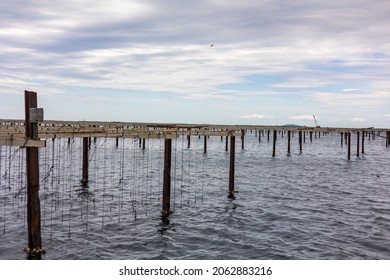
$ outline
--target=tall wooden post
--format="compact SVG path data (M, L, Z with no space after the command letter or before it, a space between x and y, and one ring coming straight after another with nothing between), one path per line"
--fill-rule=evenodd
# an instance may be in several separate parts
M288 136L288 147L287 156L290 156L291 154L291 132L290 130L287 132Z
M245 130L241 130L241 138L242 150L244 150L245 136Z
M357 131L357 157L359 157L360 147L360 133L361 132Z
M261 131L259 130L258 132L259 142L261 142Z
M190 135L191 134L187 135L187 148L190 149L191 143L191 139Z
M303 131L303 142L306 143L306 131Z
M235 175L235 137L233 134L230 138L230 159L229 178L229 193L228 197L230 198L234 198L234 187Z
M204 154L208 153L207 152L207 137L208 136L204 135Z
M275 157L276 153L276 144L277 136L277 132L278 131L274 130L273 141L273 150L272 157Z
M89 174L89 169L88 165L89 161L88 162L89 154L89 150L88 146L89 144L88 137L84 137L83 140L83 147L82 166L82 177L81 182L83 186L86 186L88 184ZM117 139L118 141L118 138Z
M313 133L314 132L310 131L310 142L314 141L313 140L313 136L312 138Z
M300 154L302 154L302 131L299 131L299 136L298 134L299 140Z
M146 144L146 139L144 138L142 138L142 150L145 150Z
M39 199L39 153L37 147L26 147L27 187L27 206L28 246L25 250L30 257L35 258L40 258L42 253L41 224L40 197ZM37 92L25 91L25 124L26 138L29 139L38 140L38 123L31 121L30 109L37 108Z
M226 140L224 141L226 141L225 146L225 151L228 151L228 136L226 136Z
M267 137L269 143L270 140L270 130L267 131Z
M165 139L164 152L164 162L163 193L163 200L162 211L162 215L166 217L169 216L170 212L170 207L171 185L171 163L172 143L172 139Z
M340 132L341 140L341 147L343 147L343 132Z
M348 153L347 157L349 161L351 157L351 132L349 132L347 133L348 137L347 135L348 141Z
M363 131L362 134L362 154L364 154L365 153L364 148L365 133L365 131Z

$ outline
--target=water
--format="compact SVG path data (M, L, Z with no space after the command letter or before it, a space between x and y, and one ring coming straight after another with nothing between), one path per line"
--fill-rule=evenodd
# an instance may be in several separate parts
M209 137L207 154L203 156L203 138L192 137L191 148L187 149L185 136L173 141L171 214L168 221L160 216L163 169L163 140L148 140L145 151L140 150L136 139L120 140L116 149L114 139L99 139L91 144L89 189L80 186L81 172L81 139L48 141L48 146L40 150L42 235L45 252L44 259L390 259L390 175L388 168L390 161L390 149L385 147L385 139L377 137L375 141L365 141L365 155L358 158L354 155L347 162L346 147L341 147L339 134L332 134L313 139L312 144L307 136L302 155L299 154L298 137L292 138L292 155L286 156L287 138L278 138L276 158L272 158L272 137L269 143L264 136L260 144L254 134L248 133L245 139L245 150L241 151L241 141L236 138L236 199L228 199L229 152L225 152L225 143L218 137ZM25 259L23 248L27 247L24 149L0 147L0 259ZM353 154L357 148L352 142Z

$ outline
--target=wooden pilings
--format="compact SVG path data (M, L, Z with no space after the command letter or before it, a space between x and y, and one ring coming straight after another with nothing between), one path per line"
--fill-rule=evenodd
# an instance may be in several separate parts
M290 130L287 132L288 136L288 147L287 156L290 156L291 154L291 132Z
M351 132L347 132L348 149L347 158L349 161L351 158Z
M244 145L245 141L245 130L241 130L241 138L242 150L244 150L245 144Z
M360 147L360 133L358 130L357 135L357 157L359 157Z
M40 197L39 199L39 153L37 147L26 147L26 154L27 178L27 210L28 242L28 246L25 250L30 257L35 258L40 258L42 253L41 224ZM29 109L37 108L37 92L25 91L25 133L27 139L38 140L38 123L31 120L31 110Z
M302 154L302 131L299 131L299 146L300 154Z
M362 131L362 140L361 138L362 142L362 154L364 154L365 153L364 148L365 133L365 131Z
M386 131L386 147L389 147L390 145L390 131Z
M89 161L89 139L88 137L84 137L83 140L83 146L82 153L83 151L82 160L82 177L81 182L83 186L87 186L89 177L89 169L88 165ZM118 138L115 139L118 140ZM117 147L117 142L116 145Z
M165 139L164 150L164 165L163 186L163 196L162 215L165 217L169 216L170 212L170 207L171 185L171 166L172 144L172 139Z
M229 193L228 197L230 198L234 198L234 185L235 177L234 179L235 169L235 136L230 136L230 158L229 177Z
M204 135L204 146L203 153L206 154L207 152L207 137L208 136Z
M226 136L225 145L225 151L228 151L228 136Z
M274 130L273 137L273 148L272 157L275 157L276 153L276 146L277 134L277 130Z

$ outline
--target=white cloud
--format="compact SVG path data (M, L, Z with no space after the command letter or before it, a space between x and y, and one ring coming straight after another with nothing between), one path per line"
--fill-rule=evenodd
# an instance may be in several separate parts
M353 117L355 118L350 118L350 121L354 123L363 123L368 121L364 118L360 117Z
M272 117L267 115L259 114L253 113L255 114L245 115L239 116L239 118L248 119L272 119Z
M290 119L297 120L308 120L312 121L314 120L313 115L295 115L297 116L293 116L289 117ZM316 119L318 120L319 119L316 115Z

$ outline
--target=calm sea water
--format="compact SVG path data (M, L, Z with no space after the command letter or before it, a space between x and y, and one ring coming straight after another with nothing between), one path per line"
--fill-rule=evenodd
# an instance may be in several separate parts
M300 156L297 135L292 140L292 154L287 156L287 138L278 137L276 158L272 158L272 135L270 143L263 136L260 143L254 133L247 133L245 140L245 150L241 150L241 140L236 138L236 199L228 199L229 152L225 152L225 142L218 137L209 137L207 154L203 156L203 139L193 136L188 150L185 136L173 141L172 176L172 213L167 221L160 216L163 169L163 140L147 140L145 151L141 150L136 139L121 139L117 148L113 139L98 139L90 145L90 181L88 189L81 186L81 139L48 140L47 147L40 150L42 232L43 246L46 251L43 259L390 259L390 148L386 148L384 139L379 137L375 140L365 141L365 154L357 158L355 136L352 145L352 158L348 162L346 147L341 147L339 134L322 135L311 143L307 136ZM25 171L25 150L12 147L0 147L0 259L25 259L23 249L27 247Z

